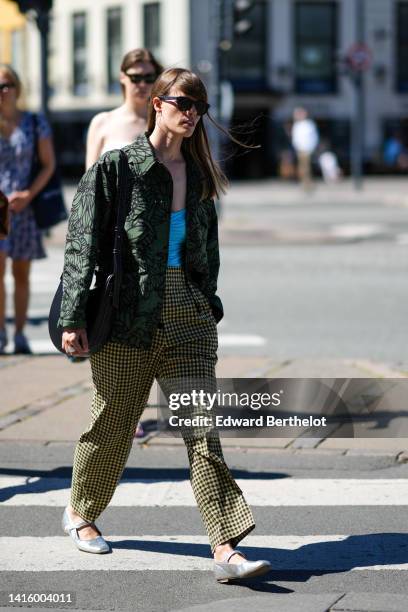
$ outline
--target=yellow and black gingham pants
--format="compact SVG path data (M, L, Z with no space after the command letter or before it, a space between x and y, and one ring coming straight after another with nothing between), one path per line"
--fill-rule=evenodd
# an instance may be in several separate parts
M183 268L167 267L166 286L160 325L156 329L151 347L146 349L110 342L90 358L94 388L90 426L80 437L75 451L71 495L71 504L75 511L86 520L94 521L108 505L124 470L132 445L135 427L145 408L155 377L165 393L172 392L171 381L188 379L210 381L211 392L216 390L215 368L218 344L216 323L207 299L196 286L186 282ZM186 445L190 467L190 478L194 495L209 537L212 553L217 545L230 540L234 546L255 527L251 511L224 461L218 433L213 430L209 434L182 436Z

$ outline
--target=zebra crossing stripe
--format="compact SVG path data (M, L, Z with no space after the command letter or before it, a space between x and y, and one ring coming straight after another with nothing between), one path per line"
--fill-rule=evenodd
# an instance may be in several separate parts
M243 346L264 346L267 342L266 338L259 335L252 334L228 334L218 333L218 343L220 347Z
M125 536L105 536L112 546L112 554L98 555L79 552L69 536L45 537L0 537L0 571L28 571L32 572L94 570L149 571L211 571L213 567L207 536L180 535L176 536L157 535ZM408 570L408 563L386 563L387 533L359 536L337 535L276 536L272 535L247 536L240 547L251 559L269 559L274 571L315 571ZM389 558L407 558L407 551L396 551L394 546ZM369 559L373 565L366 565Z
M361 479L280 478L276 479L238 479L237 483L243 491L247 500L250 505L275 507L286 506L408 506L408 489L406 479ZM144 479L140 480L123 479L118 486L110 505L123 507L158 506L196 506L189 480L162 480ZM70 480L61 478L0 476L0 502L7 506L65 506L69 499Z
M266 339L261 336L240 334L224 334L220 333L218 336L218 342L220 347L243 346L262 346L266 344ZM58 354L57 350L54 346L49 338L38 339L29 339L31 349L34 354ZM8 354L13 353L14 348L11 342L9 343L4 351ZM46 317L49 315L47 314L42 316Z
M54 346L49 338L45 338L41 339L32 339L34 340L29 339L29 344L32 351L34 355L43 354L41 355L48 354L59 354L59 352ZM9 342L5 350L5 354L12 354L14 350L13 342Z

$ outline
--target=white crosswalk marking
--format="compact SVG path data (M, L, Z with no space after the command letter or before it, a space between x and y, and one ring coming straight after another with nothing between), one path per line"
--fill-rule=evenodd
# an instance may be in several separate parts
M0 558L0 571L40 571L101 570L142 571L147 570L208 571L212 570L212 563L207 553L208 540L206 536L189 535L170 536L145 535L137 537L129 536L107 536L106 538L112 545L114 555L79 554L74 544L68 536L46 537L0 537L0 542L2 554ZM369 539L356 543L346 535L304 536L253 536L249 535L240 548L250 547L256 557L256 548L261 550L256 558L262 558L265 549L269 549L268 556L275 570L353 570L408 570L408 563L367 566L367 559L374 556L378 557L384 550L380 540L372 544ZM180 554L181 549L187 546L192 550L193 554ZM341 557L335 554L336 546L341 542L342 553ZM306 556L303 549L308 546L311 548ZM194 546L198 549L194 555ZM51 557L54 563L48 562Z
M219 334L218 338L220 347L241 346L264 346L267 341L264 337L258 335L242 334Z
M219 334L218 336L219 346L221 347L242 346L240 347L249 346L262 346L266 343L266 339L260 336L252 335L247 335ZM44 338L40 339L29 340L31 349L34 354L57 354L58 352L52 343L50 339ZM14 348L12 343L10 342L6 348L6 353L9 354L13 353ZM30 313L31 318L35 316L33 313ZM45 327L44 330L47 334L47 330Z
M50 339L45 338L43 339L35 339L29 341L30 347L32 351L35 355L55 354L59 353L52 343ZM5 350L5 354L12 354L14 350L13 342L9 342Z
M262 346L266 344L266 339L260 336L255 335L235 334L223 334L221 333L218 335L219 347L246 346ZM42 339L38 339L30 340L30 346L34 354L57 354L58 352L52 343L50 339L44 338ZM12 354L14 349L11 341L6 348L6 354ZM39 316L30 312L31 317ZM44 316L45 316L42 312L40 316Z
M266 344L266 340L260 336L240 335L233 335L219 334L218 337L220 347L242 346L261 346ZM50 339L44 338L40 339L29 340L31 349L34 354L58 354L57 350L52 343ZM12 342L10 342L5 349L6 354L12 354L14 349ZM29 316L35 316L32 312Z
M275 507L284 506L404 506L408 505L408 489L406 479L351 479L283 478L281 479L237 479L237 483L243 491L247 500L250 505ZM144 506L196 506L189 481L158 481L150 479L142 480L122 480L118 486L112 499L110 506L130 507ZM49 479L0 476L0 498L5 506L64 506L68 501L70 483L69 479Z
M389 231L386 225L382 224L348 224L345 223L331 226L330 233L334 236L341 238L364 239L379 236Z

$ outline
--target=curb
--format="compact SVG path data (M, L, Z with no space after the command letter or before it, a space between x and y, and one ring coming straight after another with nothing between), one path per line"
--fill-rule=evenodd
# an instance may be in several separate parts
M291 439L288 438L288 447L272 447L267 445L251 446L245 444L244 439L234 439L239 441L233 444L224 443L228 438L222 439L222 445L225 450L240 450L245 453L267 453L273 455L279 455L295 457L303 456L303 457L320 455L322 457L348 457L346 458L358 457L384 459L390 460L395 463L408 463L408 451L403 448L393 451L371 448L353 449L331 449L315 447L298 447L291 445ZM162 439L158 440L159 434L154 432L147 437L138 441L138 445L146 448L150 447L161 448L175 448L184 446L183 441L178 439L165 441Z
M344 360L346 364L352 367L355 367L372 375L375 375L380 378L408 378L408 371L404 369L399 369L391 367L386 364L378 363L373 362L369 360L359 359L347 359Z
M224 444L225 438L222 445L225 451L229 450L233 451L238 450L245 454L265 454L277 456L294 457L309 457L317 455L321 457L332 458L336 457L355 458L372 458L392 460L395 463L408 463L408 450L404 449L393 451L388 451L380 449L349 449L307 448L258 446L247 446L239 443L232 445ZM76 445L77 440L56 441L54 440L18 440L6 439L0 441L0 446L12 445L14 449L17 441L19 447L31 446L44 447L70 447ZM159 436L154 432L141 439L134 438L133 446L140 449L155 448L155 449L166 448L184 448L184 444L181 440L177 442L173 441L166 442L162 441L158 444L150 444L150 442Z

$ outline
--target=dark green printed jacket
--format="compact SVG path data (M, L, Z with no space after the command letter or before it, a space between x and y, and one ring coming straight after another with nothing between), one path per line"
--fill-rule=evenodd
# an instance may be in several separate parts
M122 264L123 273L120 297L120 307L114 322L111 340L134 346L149 348L160 317L164 294L173 185L171 175L163 164L158 161L147 137L143 135L123 149L128 159L127 215L125 225ZM63 277L63 297L59 324L64 327L81 328L86 327L85 308L95 267L102 272L110 272L112 265L113 231L116 215L114 207L118 176L119 151L111 151L102 156L82 177L75 195L69 219L65 250ZM212 199L200 200L202 183L199 169L192 158L185 154L187 179L186 216L185 272L188 279L197 285L208 299L217 323L223 316L222 302L216 294L219 263L218 227L216 210Z

